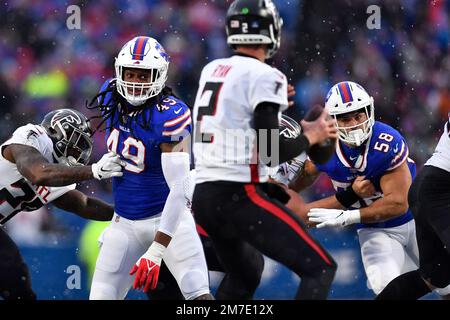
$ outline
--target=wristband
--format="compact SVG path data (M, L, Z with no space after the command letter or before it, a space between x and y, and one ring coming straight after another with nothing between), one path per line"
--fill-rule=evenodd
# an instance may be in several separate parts
M335 194L336 198L341 205L345 208L349 208L350 207L356 202L362 199L355 192L352 188L351 185L350 187L346 189L343 191L338 192Z

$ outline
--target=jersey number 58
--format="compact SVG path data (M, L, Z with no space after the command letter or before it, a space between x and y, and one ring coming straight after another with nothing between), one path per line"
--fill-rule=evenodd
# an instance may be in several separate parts
M384 142L376 141L374 145L374 149L379 151L387 153L389 150L389 144ZM378 139L390 142L392 141L394 137L392 135L385 133L381 133L378 138Z

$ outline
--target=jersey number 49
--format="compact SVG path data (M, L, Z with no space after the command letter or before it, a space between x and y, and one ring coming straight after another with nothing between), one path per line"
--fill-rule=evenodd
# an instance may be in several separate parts
M125 166L125 170L135 173L142 173L145 169L145 146L142 141L136 139L132 137L128 137L123 143L123 147L120 153L125 159L129 160ZM109 150L118 154L119 140L120 132L114 128L111 132L107 140L107 145Z

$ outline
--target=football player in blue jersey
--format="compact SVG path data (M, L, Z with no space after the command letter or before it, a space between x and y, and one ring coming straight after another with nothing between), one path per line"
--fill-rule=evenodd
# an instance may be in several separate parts
M185 299L211 299L207 267L201 244L190 209L190 194L193 189L190 174L190 155L186 151L187 142L192 128L190 108L173 94L170 88L165 86L170 57L154 38L139 36L126 43L120 51L115 61L115 78L106 81L89 107L99 109L106 124L106 140L108 149L119 155L126 163L123 176L113 180L113 190L115 206L115 214L112 221L100 238L101 246L92 283L90 299L124 299L131 285L136 289L142 288L147 291L156 287L162 258L176 279Z
M356 224L364 267L372 290L377 294L393 279L403 273L415 269L418 262L418 251L413 217L408 207L408 191L416 172L415 162L408 157L409 153L407 143L400 133L389 125L375 120L373 98L357 83L346 81L334 85L328 93L325 106L330 115L334 118L339 137L334 154L330 161L321 165L307 160L303 173L290 185L295 191L299 191L312 184L322 171L330 177L337 194L308 204L309 211L304 219L315 224L317 228L328 227L341 227Z

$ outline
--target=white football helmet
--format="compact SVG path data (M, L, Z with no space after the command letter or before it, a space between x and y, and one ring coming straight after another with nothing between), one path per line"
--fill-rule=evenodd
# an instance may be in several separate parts
M345 81L334 85L329 91L326 97L325 106L330 116L334 118L337 131L338 131L339 139L347 144L354 146L359 146L365 142L370 136L372 132L372 128L375 122L374 111L374 102L373 97L368 94L364 88L355 82ZM353 112L364 108L367 118L367 120L360 124L354 126L344 127L340 127L337 121L338 116Z
M138 36L128 42L123 46L115 60L115 68L117 88L118 92L131 104L135 106L141 105L148 99L157 95L161 92L165 85L167 78L169 62L169 56L161 45L154 39L150 37ZM128 82L123 80L124 72L124 68L136 68L150 70L150 82L146 83L142 83Z

